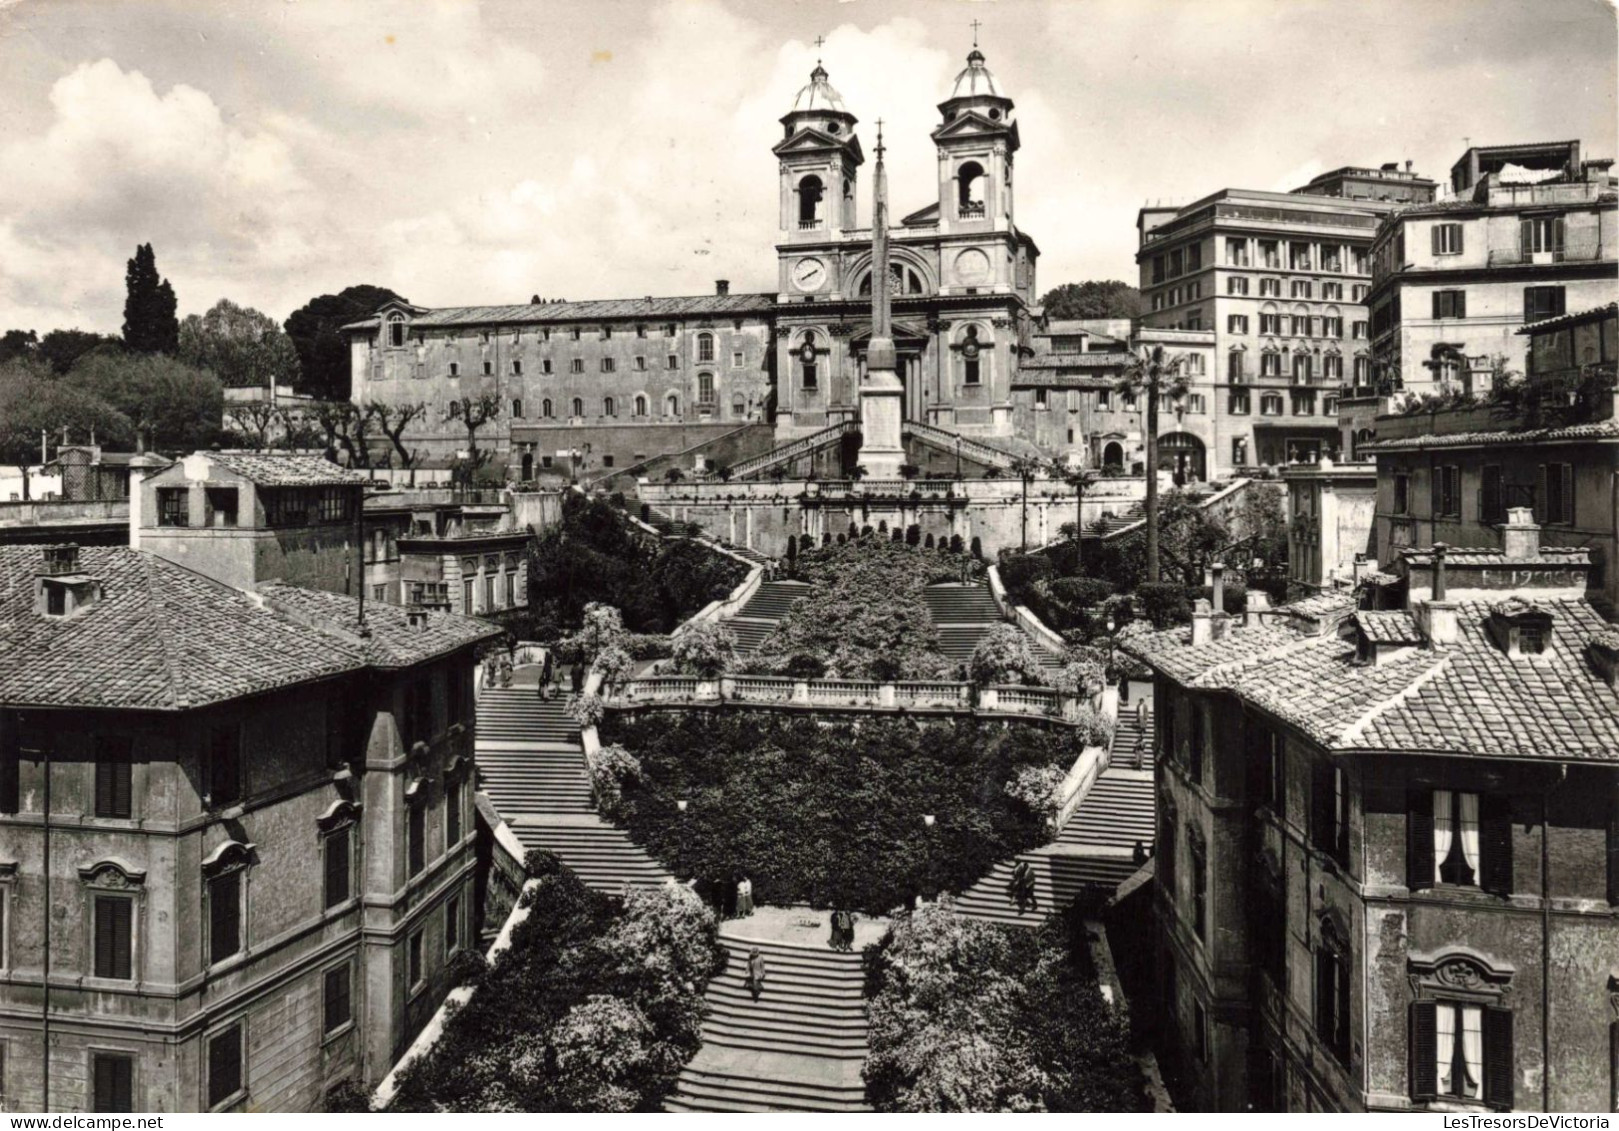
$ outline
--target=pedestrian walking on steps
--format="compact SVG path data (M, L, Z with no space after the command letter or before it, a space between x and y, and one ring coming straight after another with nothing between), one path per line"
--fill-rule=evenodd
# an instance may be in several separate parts
M836 932L836 941L833 948L848 952L852 950L854 941L854 918L853 913L847 910L839 910L834 913L834 924Z
M737 917L747 917L752 915L754 908L751 880L743 874L737 885Z
M1027 861L1021 860L1014 867L1010 886L1011 894L1020 914L1032 909L1039 910L1033 869Z
M552 685L554 677L554 662L552 653L548 648L545 652L539 682L539 695L542 700L550 700L553 693Z
M722 919L729 919L736 916L738 907L738 897L739 875L733 874L729 882L722 879L717 882L717 900L719 904L719 911Z
M750 949L747 967L746 985L754 1000L758 1001L763 992L766 978L766 967L764 958L758 946Z
M577 661L571 666L571 685L573 694L577 696L582 693L585 677L585 668L583 662Z
M833 910L829 918L830 933L829 940L829 947L836 951L842 949L843 932L843 912L839 910Z

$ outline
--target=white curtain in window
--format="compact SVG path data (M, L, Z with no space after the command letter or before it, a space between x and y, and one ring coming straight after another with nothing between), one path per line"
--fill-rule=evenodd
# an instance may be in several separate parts
M1445 790L1436 790L1433 795L1434 817L1434 852L1435 880L1440 881L1439 870L1443 865L1450 851L1453 837L1453 792Z
M1466 1061L1468 1077L1457 1090L1457 1094L1472 1098L1481 1098L1483 1074L1482 1008L1478 1006L1461 1006L1456 1011L1461 1015L1462 1027L1463 1055Z
M1451 1080L1455 1049L1455 1009L1447 1005L1441 1005L1435 1010L1436 1024L1436 1057L1438 1088L1440 1095L1456 1094ZM1436 798L1442 794L1436 793Z
M1456 793L1455 796L1462 850L1466 864L1477 876L1479 864L1479 796L1474 793Z

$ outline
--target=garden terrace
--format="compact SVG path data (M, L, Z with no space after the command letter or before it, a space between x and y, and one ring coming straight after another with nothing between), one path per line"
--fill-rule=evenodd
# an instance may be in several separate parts
M615 814L636 842L683 874L712 879L748 873L759 904L843 907L878 915L911 902L918 893L965 889L1003 858L1047 841L1047 817L1007 793L1006 786L1025 766L1055 767L1059 778L1082 754L1086 738L1077 730L962 719L866 718L848 721L756 711L654 712L610 714L600 728L601 741L623 747L640 765L622 781Z

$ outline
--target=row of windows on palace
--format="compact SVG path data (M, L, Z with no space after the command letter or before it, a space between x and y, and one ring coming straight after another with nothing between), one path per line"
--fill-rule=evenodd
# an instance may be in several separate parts
M1203 285L1201 281L1195 281L1155 293L1152 299L1152 308L1155 312L1198 300L1203 297ZM1289 284L1289 299L1315 300L1315 283L1310 280L1292 280ZM1246 297L1251 295L1251 280L1245 276L1231 276L1226 279L1226 292L1228 296ZM1275 278L1260 278L1259 282L1258 297L1282 298L1282 280ZM1342 283L1328 281L1321 284L1321 301L1344 301L1344 288ZM1351 287L1349 301L1362 304L1369 293L1370 285L1356 284Z
M1286 270L1313 271L1370 275L1370 259L1366 249L1357 247L1345 248L1340 245L1318 245L1309 241L1284 241L1276 239L1253 239L1246 237L1225 237L1225 266L1283 270L1285 250ZM1195 243L1186 247L1155 256L1152 261L1152 282L1155 286L1166 280L1203 269L1203 246Z
M1524 286L1521 313L1522 322L1529 323L1566 314L1566 288L1560 285ZM1431 317L1435 320L1467 319L1467 290L1457 288L1431 291ZM1401 296L1396 292L1388 304L1381 304L1372 311L1371 330L1373 337L1379 337L1397 327L1401 321Z
M394 312L387 319L386 342L390 348L404 348L413 336L416 346L425 344L426 332L418 329L412 334L403 315ZM717 337L713 331L704 329L695 334L699 360L714 361ZM616 336L613 324L602 324L594 330L595 340L611 340ZM632 327L628 336L644 340L651 336L648 324L639 322ZM566 340L583 341L585 327L571 324L565 331ZM661 336L667 339L679 337L679 326L673 322L661 325ZM480 346L494 343L496 330L475 331ZM550 342L552 335L552 327L540 326L532 330L539 341ZM522 341L523 327L513 327L510 332L510 342L515 345ZM451 345L459 343L459 331L451 330L441 336ZM732 319L733 331L741 332L746 324L746 319Z
M1312 416L1317 414L1318 395L1316 389L1292 389L1286 399L1281 391L1259 391L1259 414L1263 416L1282 416L1288 398L1291 402L1291 416ZM1192 392L1178 398L1168 393L1159 394L1160 415L1179 413L1187 415L1205 415L1209 408L1206 394ZM1114 411L1139 412L1136 393L1128 391L1119 392L1115 401L1115 389L1094 389L1096 411L1110 413ZM1236 388L1227 394L1226 411L1233 415L1251 415L1253 410L1252 390ZM1338 397L1329 393L1319 397L1320 415L1336 417ZM1053 404L1049 388L1036 388L1035 405L1037 409L1051 409ZM1090 391L1068 390L1068 411L1078 411L1078 399Z
M1516 245L1490 248L1490 265L1518 263L1537 255L1548 255L1556 259L1567 254L1565 218L1561 216L1545 216L1521 219ZM1374 279L1380 280L1407 265L1405 231L1403 226L1396 229L1392 239L1385 239L1373 253ZM1430 251L1434 257L1457 256L1464 254L1466 244L1464 224L1458 222L1435 223L1430 229ZM1593 245L1580 258L1595 258L1600 246Z
M617 359L612 357L602 357L597 364L601 373L617 373ZM635 355L632 360L632 372L649 372L647 356ZM731 356L731 368L747 368L745 351L734 351ZM571 358L569 372L576 375L585 373L585 358ZM680 368L679 354L666 354L665 371L674 371ZM514 376L521 376L525 373L522 360L513 358L509 364L509 373ZM450 378L462 377L460 362L452 361L447 364L446 376ZM540 361L540 375L551 375L555 372L552 359L546 358ZM485 359L482 363L482 374L489 377L495 375L495 362ZM419 364L415 372L416 377L423 378L428 376L426 364ZM705 357L699 356L699 364L711 364L715 359L711 356Z
M1537 466L1535 483L1508 483L1500 465L1485 465L1480 469L1477 522L1491 524L1505 524L1509 508L1530 507L1536 521L1543 524L1573 525L1576 509L1574 464L1566 462L1548 462ZM1458 465L1435 465L1430 474L1431 502L1430 517L1461 520L1463 513L1462 467ZM1398 471L1393 477L1392 515L1412 516L1411 473Z
M700 375L696 404L701 411L712 411L718 399L710 375ZM645 394L638 394L630 401L631 419L649 419L651 401ZM680 416L680 398L678 393L670 392L663 396L663 414L666 419ZM615 418L619 415L619 400L613 396L606 396L600 400L600 417ZM570 413L566 419L581 420L587 416L587 403L583 397L573 397L569 403ZM731 397L731 416L740 420L748 413L748 400L739 392ZM536 419L556 419L556 403L550 398L541 398ZM527 419L525 402L520 398L514 398L510 405L510 416L515 419Z
M1409 1091L1414 1102L1463 1098L1510 1110L1513 1100L1513 1012L1508 1006L1477 1000L1452 1000L1424 990L1410 1006ZM1506 794L1422 788L1407 792L1407 889L1471 889L1505 898L1513 893L1511 807ZM1313 951L1313 1023L1318 1040L1347 1070L1351 1060L1352 932L1329 911L1320 913ZM1174 801L1165 794L1156 855L1162 892L1177 901L1176 874L1183 826L1189 907L1183 909L1195 938L1206 947L1213 937L1209 898L1209 849L1197 824L1181 825ZM1247 911L1256 965L1282 993L1287 991L1287 905L1282 876L1261 860L1254 865ZM1307 835L1311 845L1348 873L1351 801L1344 767L1322 760L1311 765ZM1248 787L1261 819L1282 820L1286 803L1286 762L1282 737L1275 730L1256 733ZM1176 744L1174 707L1166 702L1160 726L1162 757L1196 783L1203 784L1210 738L1202 708L1194 704L1189 714L1191 732L1183 752ZM1206 1063L1210 1046L1209 1020L1201 1003L1195 1002L1192 1027L1193 1053ZM1175 1002L1175 965L1166 965L1166 1001ZM1610 878L1609 902L1619 907L1619 880ZM1539 651L1545 642L1537 638L1520 643L1526 650ZM1619 829L1610 828L1609 839L1619 841Z
M247 880L251 865L246 847L230 843L204 866L206 951L210 968L233 960L247 949ZM139 982L136 896L125 891L98 890L91 876L89 908L91 976L110 981ZM357 897L352 878L361 871L357 805L340 804L312 830L322 867L321 914L343 913ZM132 740L126 735L97 735L92 814L102 819L134 820ZM444 728L435 726L431 679L422 677L407 687L400 725L405 747L430 740L454 724L466 725L469 705L461 672L447 673L448 710ZM243 1021L237 1021L208 1037L207 1103L211 1109L236 1102L247 1087L243 1074ZM209 790L203 801L215 811L246 800L239 727L216 727L211 733L206 773ZM132 1112L134 1057L96 1052L91 1062L92 1111ZM353 963L347 958L323 971L323 1040L339 1036L352 1025ZM444 855L459 847L471 831L467 773L444 775ZM407 790L407 874L414 880L427 866L426 786L418 784ZM7 732L18 737L0 756L0 813L19 813L18 767L21 757L38 759L27 735L14 726ZM349 738L346 700L335 694L327 702L327 765L342 766ZM472 905L454 894L446 901L442 961L446 961L471 939L465 916ZM425 988L428 970L425 927L414 931L406 940L407 992L413 995ZM13 960L9 919L16 914L14 894L0 900L0 969L9 969ZM0 1092L4 1091L4 1057L0 1053Z

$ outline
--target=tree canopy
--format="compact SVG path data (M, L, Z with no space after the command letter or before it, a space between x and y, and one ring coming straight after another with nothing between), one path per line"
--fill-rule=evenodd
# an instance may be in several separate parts
M38 358L16 358L0 364L0 462L23 469L40 463L42 439L55 443L63 427L87 435L93 428L101 437L129 432L129 420L92 393L55 379L46 365ZM23 482L24 498L29 497L26 473Z
M1115 319L1135 318L1141 314L1141 297L1138 289L1122 281L1109 280L1063 284L1046 292L1039 301L1047 317L1054 320Z
M222 298L204 314L188 316L179 327L179 358L195 368L210 370L224 387L266 388L276 384L296 384L299 376L299 361L292 342L272 317Z
M343 325L369 317L388 301L408 301L388 288L368 284L351 286L336 294L325 294L312 299L289 316L285 324L286 334L292 341L301 368L302 390L320 398L339 401L349 398L351 391L351 366L348 340L340 329Z
M144 428L151 446L185 452L209 446L221 437L224 389L212 374L171 357L96 351L81 357L61 383L100 400L116 410L125 423L116 438L126 442L134 439L136 432Z
M151 243L138 246L134 257L128 261L126 272L126 300L124 312L123 339L125 347L134 352L174 354L178 347L177 301L170 283L159 275L155 262L155 255Z

